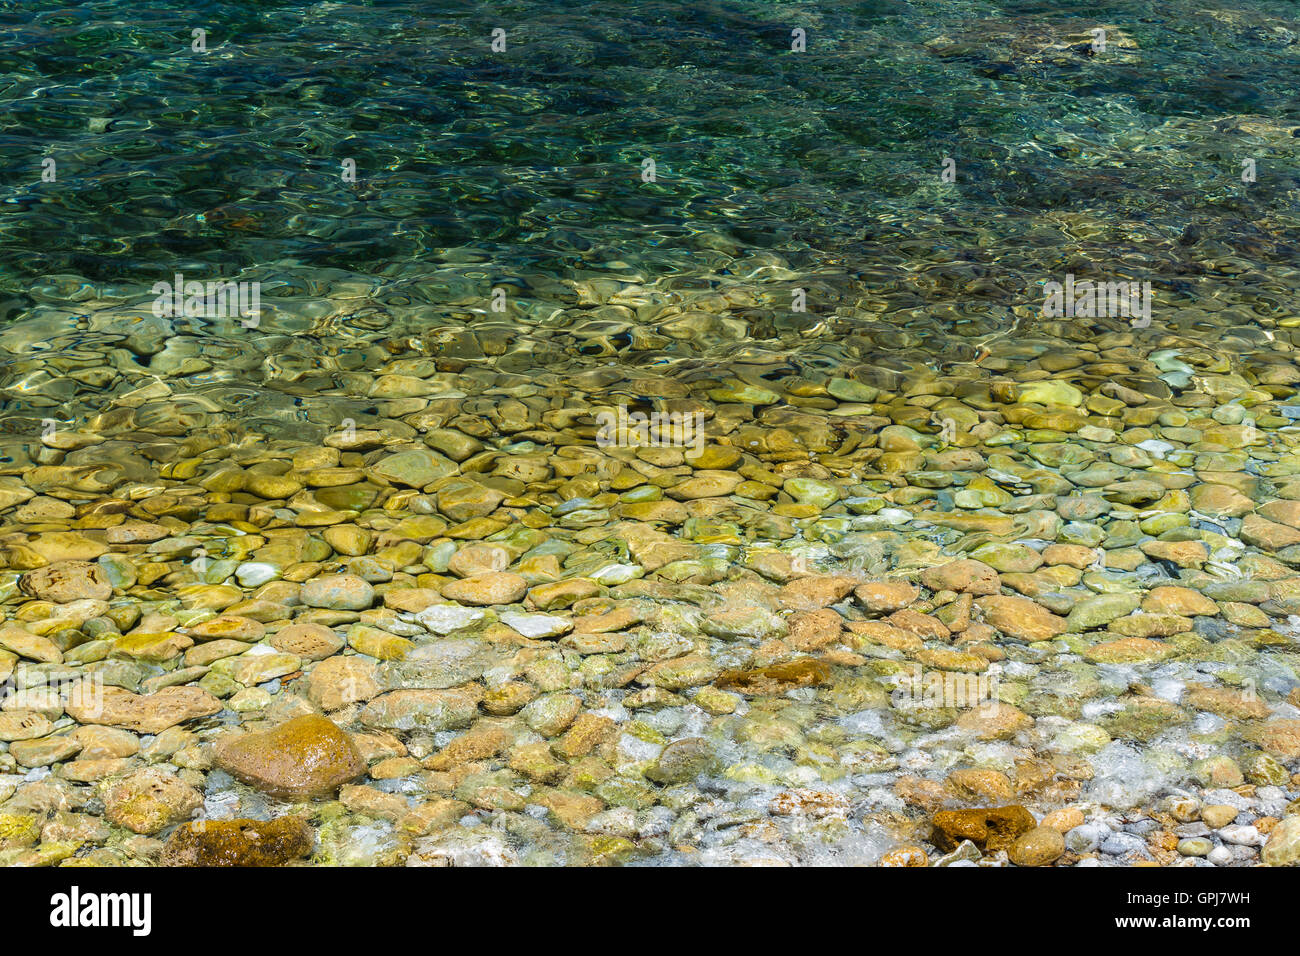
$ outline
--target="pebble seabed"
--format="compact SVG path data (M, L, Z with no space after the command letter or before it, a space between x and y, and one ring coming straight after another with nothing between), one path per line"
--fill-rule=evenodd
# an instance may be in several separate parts
M147 356L129 346L150 318L139 302L83 302L83 346L23 356L23 323L5 330L9 392L25 381L29 408L52 389L81 422L8 442L0 485L3 621L0 627L0 861L14 866L245 862L302 865L799 864L936 865L1286 865L1300 859L1300 488L1294 350L1285 336L1224 326L1225 348L1207 350L1170 331L1094 322L1032 323L939 370L928 358L857 363L835 375L800 373L772 341L727 366L674 364L673 375L583 356L527 368L528 354L573 355L569 331L533 329L534 354L496 349L490 319L448 340L312 338L326 377L285 372L288 336L215 323L207 338L161 335ZM657 447L601 430L602 412L671 411ZM276 401L309 406L297 422L274 417ZM609 308L649 291L604 289Z

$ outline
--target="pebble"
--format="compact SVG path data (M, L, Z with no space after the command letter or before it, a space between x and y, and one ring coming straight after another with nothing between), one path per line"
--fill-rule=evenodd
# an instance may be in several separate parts
M1225 843L1242 846L1262 846L1265 840L1256 827L1249 825L1231 825L1219 829L1217 834Z
M373 606L375 595L374 590L370 583L355 575L347 574L325 575L313 579L304 584L300 592L300 599L306 606L336 610L362 610Z
M488 572L450 583L441 588L443 597L455 602L472 606L497 606L514 604L522 600L528 589L528 582L521 575L505 572Z
M1216 846L1207 853L1206 859L1216 866L1222 866L1229 865L1234 859L1232 851L1228 848L1224 846Z
M1223 805L1212 805L1201 808L1201 819L1209 829L1217 830L1230 824L1238 817L1239 811L1236 807Z
M270 730L228 736L217 743L213 756L215 765L240 780L273 796L289 799L332 796L342 784L355 779L365 772L365 764L351 739L331 721L321 716L305 715L290 720Z
M104 797L104 814L108 821L139 834L152 835L172 824L188 819L202 804L202 798L195 789L182 781L175 774L160 768L144 768L136 771L110 787Z
M1049 865L1060 857L1066 850L1064 838L1059 830L1051 827L1039 826L1021 835L1013 842L1008 851L1009 859L1018 866L1042 866Z

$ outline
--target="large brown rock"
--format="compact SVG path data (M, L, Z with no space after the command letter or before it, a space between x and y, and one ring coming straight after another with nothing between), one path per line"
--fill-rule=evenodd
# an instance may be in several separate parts
M210 867L275 867L305 856L311 852L314 842L311 828L297 816L286 816L267 821L245 819L201 821L186 823L176 828L167 842L159 862L167 866Z
M341 785L357 778L366 771L365 761L348 735L327 718L316 715L305 715L288 721L268 731L245 734L223 740L217 745L214 756L216 765L238 779L273 796L289 799L302 799L334 795Z

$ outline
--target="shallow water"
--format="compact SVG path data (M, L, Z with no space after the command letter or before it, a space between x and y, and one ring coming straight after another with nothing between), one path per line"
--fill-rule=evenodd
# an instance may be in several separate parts
M1300 23L1293 4L971 2L520 4L121 4L10 4L0 14L0 540L9 655L6 711L49 721L0 745L0 811L41 819L41 839L0 837L7 862L150 862L184 820L281 817L299 803L232 776L218 749L236 724L255 733L321 711L359 740L368 773L309 796L313 863L876 863L887 853L942 859L931 825L938 810L1025 804L1035 817L1073 807L1089 822L1066 830L1062 863L1193 862L1199 808L1240 801L1245 836L1211 828L1215 865L1252 864L1270 833L1290 848L1300 755L1294 568L1300 564L1296 370ZM160 734L84 742L86 720L27 689L90 675L135 693L191 685L220 703ZM986 674L1004 707L981 725L970 700L900 705L914 662L928 673ZM137 827L103 803L151 766L200 797ZM1101 314L1052 314L1045 293L1074 282L1149 283L1148 311L1112 296ZM156 283L247 283L261 309L252 317L198 299L168 315ZM600 413L673 415L667 448L603 441ZM355 606L303 601L297 585L343 571L375 585ZM386 693L456 689L483 700L428 702L413 726L381 710ZM994 587L929 585L924 572L968 556L996 568ZM458 597L455 585L484 573L516 575L531 589L494 602ZM339 645L328 653L275 642L290 621L331 628ZM913 582L915 594L886 601L837 589L839 580ZM75 593L30 575L64 561L95 563ZM242 646L216 651L194 629L233 615ZM424 601L486 611L455 626L420 622ZM1085 622L1080 604L1119 591L1135 604ZM959 859L998 865L1007 847L980 846ZM604 612L628 615L607 633L586 630ZM508 617L522 610L563 619L553 625ZM814 600L787 582L820 581ZM518 707L491 695L518 684Z

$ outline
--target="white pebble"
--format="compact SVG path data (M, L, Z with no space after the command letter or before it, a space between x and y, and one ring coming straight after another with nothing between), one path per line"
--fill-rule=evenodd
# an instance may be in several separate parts
M279 577L280 571L272 565L260 562L247 562L238 566L235 571L236 578L242 587L249 588L258 587Z
M1263 837L1254 825L1232 825L1221 828L1217 834L1227 843L1243 846L1260 846L1263 842Z

